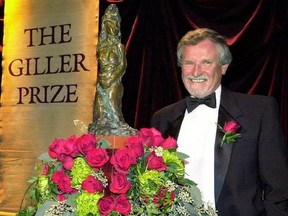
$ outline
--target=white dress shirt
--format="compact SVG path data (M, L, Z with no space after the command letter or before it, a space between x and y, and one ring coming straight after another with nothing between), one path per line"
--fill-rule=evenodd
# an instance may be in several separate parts
M220 86L215 90L216 96L216 108L211 108L203 104L202 104L195 108L192 112L188 113L186 109L185 115L180 129L177 141L178 145L178 151L185 153L190 156L185 163L185 169L186 177L190 179L196 183L201 191L202 192L203 200L208 203L215 208L214 187L214 150L218 116L218 112L220 104L221 86Z

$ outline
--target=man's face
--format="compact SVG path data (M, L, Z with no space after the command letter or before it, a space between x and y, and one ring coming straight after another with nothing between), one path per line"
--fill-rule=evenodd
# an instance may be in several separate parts
M225 74L229 64L223 65L219 64L219 53L217 47L214 43L207 39L202 41L196 45L188 45L183 48L182 59L182 79L185 87L190 94L191 95L200 98L207 96L216 90L219 85L220 85L222 77Z

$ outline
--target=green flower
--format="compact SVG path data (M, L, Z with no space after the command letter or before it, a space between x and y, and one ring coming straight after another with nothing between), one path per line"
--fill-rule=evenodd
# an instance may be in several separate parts
M79 188L84 180L92 173L93 169L86 163L84 158L80 157L79 157L74 160L74 162L73 167L71 171L72 180L71 185L71 186L75 188Z
M42 198L43 196L44 200L45 198L49 197L50 193L49 186L49 180L47 176L42 175L38 177L38 188L37 186L38 191Z
M181 178L183 177L185 173L185 169L183 163L183 161L179 158L175 152L171 152L167 150L164 150L163 155L164 162L167 166L168 171L175 174L176 178Z
M160 176L158 171L154 170L149 170L140 175L139 174L140 190L141 194L147 195L149 196L153 196L157 194L162 184L161 176Z
M77 210L78 216L86 216L90 213L94 216L100 216L100 213L98 207L98 201L105 195L102 193L95 193L91 194L85 191L83 191L82 194L79 195L76 200L77 204Z

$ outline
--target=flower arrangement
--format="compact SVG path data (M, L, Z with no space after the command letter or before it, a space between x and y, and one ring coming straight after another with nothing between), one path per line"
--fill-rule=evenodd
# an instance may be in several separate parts
M136 136L127 137L125 146L109 152L109 142L102 138L98 138L93 134L84 134L78 138L74 134L67 139L55 139L49 147L47 153L40 155L41 165L39 169L40 174L33 179L29 192L33 204L21 210L17 215L64 215L93 216L99 215L103 216L130 215L198 215L217 216L216 211L201 199L201 193L196 184L192 181L184 178L185 171L183 162L187 155L176 151L177 145L176 140L170 137L164 139L159 131L153 128L142 128Z
M221 148L224 144L225 143L232 143L236 141L236 138L240 138L241 136L242 135L236 132L240 129L241 126L235 121L233 120L226 122L222 128L219 124L218 127L224 134L223 138L222 136L221 146L220 144Z

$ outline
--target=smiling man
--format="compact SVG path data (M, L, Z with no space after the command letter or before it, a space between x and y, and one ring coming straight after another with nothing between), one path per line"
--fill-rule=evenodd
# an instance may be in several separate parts
M171 136L177 139L178 150L190 155L185 164L185 170L186 176L197 183L203 194L203 199L217 209L219 216L268 215L275 216L288 215L288 163L287 159L288 151L284 136L280 128L277 103L273 97L254 95L249 95L232 92L221 86L221 80L232 60L232 56L224 37L210 29L203 28L193 31L189 31L180 41L177 48L178 63L182 70L182 81L190 95L183 99L156 112L152 118L151 126L157 128L165 137ZM233 123L237 134L236 139L229 140L222 129L227 127L227 123Z

